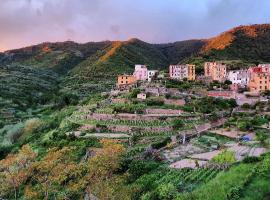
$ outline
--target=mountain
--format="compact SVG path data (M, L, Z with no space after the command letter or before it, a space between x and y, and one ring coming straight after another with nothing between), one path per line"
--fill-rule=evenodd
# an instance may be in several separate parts
M247 60L253 62L270 62L270 24L257 24L255 25L245 26L241 26L234 28L206 41L206 43L201 50L201 54L205 55L213 59L231 59L229 60L238 59Z
M10 50L0 54L0 86L1 99L0 108L25 108L51 101L60 96L66 94L74 94L82 98L88 96L93 93L104 91L109 89L115 85L117 75L123 73L132 73L135 63L145 64L154 69L167 69L168 65L187 62L193 63L197 65L197 72L201 72L203 62L214 60L223 60L232 68L244 67L261 62L270 62L270 24L260 24L262 25L241 26L234 28L219 35L213 38L202 40L190 40L164 44L150 44L135 38L125 41L113 41L91 42L81 44L70 41L53 43L47 42L40 44L19 49Z

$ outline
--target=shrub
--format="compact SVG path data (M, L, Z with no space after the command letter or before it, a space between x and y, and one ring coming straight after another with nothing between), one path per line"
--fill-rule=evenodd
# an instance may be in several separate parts
M216 163L222 163L220 164L227 163L232 163L236 161L235 157L235 153L230 151L224 150L226 151L224 151L213 158L212 161Z
M160 98L149 98L146 100L146 104L149 106L160 106L164 105L164 100Z
M170 137L166 137L164 140L154 143L151 145L154 149L159 149L166 146L167 144L171 142L171 138Z
M168 200L173 199L173 197L175 197L177 193L177 188L171 183L166 183L159 185L157 188L157 193L159 198L161 199Z
M134 160L129 164L128 169L129 167L128 172L130 176L129 177L129 181L133 182L141 176L155 169L159 166L159 164L153 161L135 160Z
M247 156L249 157L245 157L243 160L244 163L255 163L261 161L261 158L259 157L251 156Z
M182 128L184 126L184 122L183 121L178 119L174 119L172 122L172 126L174 130L178 130Z

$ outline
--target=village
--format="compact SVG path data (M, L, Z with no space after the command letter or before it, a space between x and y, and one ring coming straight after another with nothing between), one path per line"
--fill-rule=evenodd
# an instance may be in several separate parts
M133 155L140 155L151 156L157 159L165 161L169 167L178 169L187 168L199 169L206 168L223 169L248 157L256 157L268 151L262 141L268 136L270 117L269 116L268 91L270 87L270 64L262 64L247 69L233 70L228 70L225 64L218 62L205 62L204 67L204 75L196 76L196 65L170 65L168 72L148 69L146 65L136 65L133 75L124 74L118 76L116 87L109 92L104 92L97 101L80 108L69 117L69 122L80 125L77 131L66 133L79 138L110 138L125 142ZM222 158L227 161L222 165Z

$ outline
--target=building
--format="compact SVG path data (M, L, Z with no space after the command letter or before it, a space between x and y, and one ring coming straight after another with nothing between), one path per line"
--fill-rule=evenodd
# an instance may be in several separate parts
M249 88L251 92L261 92L266 90L270 90L270 77L269 73L263 72L255 72L253 71L250 75L250 80L248 84L248 88Z
M260 64L259 63L258 68L261 68L262 72L269 73L270 75L270 64Z
M148 76L148 71L146 65L135 65L135 70L133 74L136 78L136 80L140 80L143 81L147 80Z
M187 64L188 70L188 80L190 80L194 81L196 77L195 72L195 65Z
M153 79L154 78L157 76L158 72L158 70L148 70L147 73L147 78L148 82L151 82Z
M183 80L185 77L188 80L195 80L195 65L191 65L187 64L185 65L170 65L169 68L169 75L171 79Z
M204 75L211 78L213 81L224 82L226 79L226 65L222 63L216 62L205 62L204 67Z
M229 71L227 75L227 79L232 82L233 85L237 85L241 87L246 87L249 81L249 74L248 70L232 70L234 71Z
M141 93L137 94L137 99L145 100L146 98L146 93Z
M117 83L118 87L123 87L132 85L136 83L137 81L135 76L131 75L120 75L119 74Z

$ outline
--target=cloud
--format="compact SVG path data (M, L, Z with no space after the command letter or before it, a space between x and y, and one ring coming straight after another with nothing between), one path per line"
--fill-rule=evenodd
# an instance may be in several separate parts
M107 40L125 40L132 37L137 37L145 41L157 43L174 41L195 38L205 38L213 36L237 25L255 23L269 23L270 15L268 11L270 4L269 0L262 0L256 3L252 0L165 0L101 0L4 0L0 3L0 50L16 48L46 41L62 41L70 39L80 42Z

